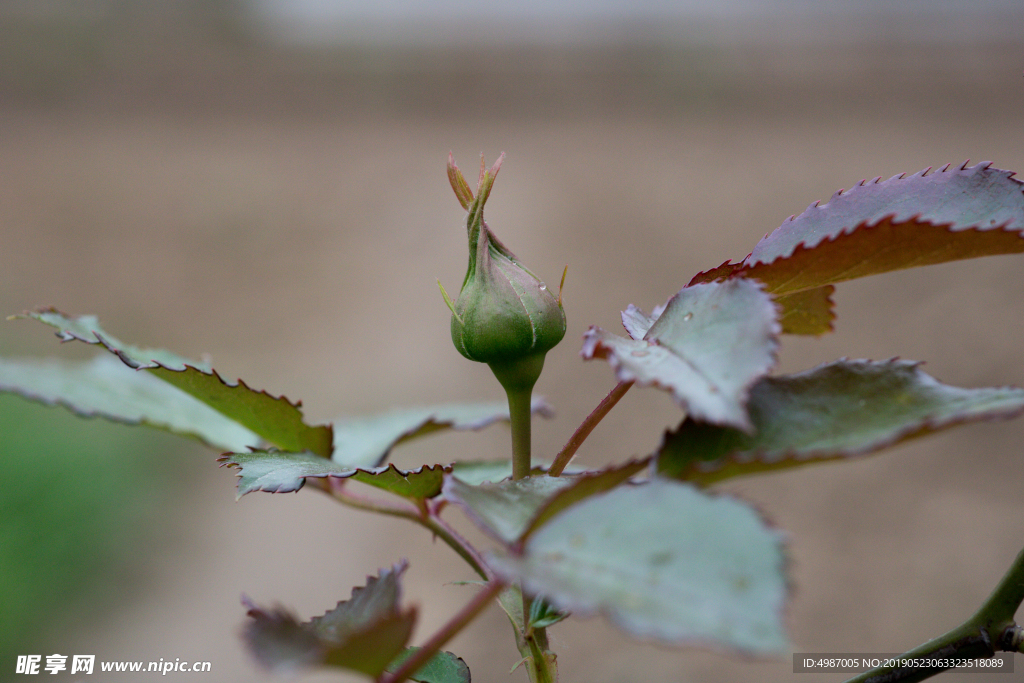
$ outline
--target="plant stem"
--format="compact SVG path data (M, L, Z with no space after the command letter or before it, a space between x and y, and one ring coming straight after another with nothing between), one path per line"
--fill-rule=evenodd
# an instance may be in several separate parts
M582 444L597 425L625 394L630 389L634 382L629 380L628 382L619 382L587 417L582 422L556 457L548 472L550 476L559 476Z
M539 629L532 629L525 639L529 648L530 658L528 673L532 683L557 683L557 671L556 658L550 650L545 628Z
M509 404L512 440L513 466L513 480L521 479L529 476L532 464L531 459L531 427L532 413L531 409L532 387L527 389L510 388L506 389Z
M504 586L502 582L493 579L447 623L443 626L422 646L412 655L390 676L385 675L380 678L381 683L401 683L420 669L452 638L483 611L497 595Z
M1024 599L1024 550L1020 550L1009 569L988 599L974 615L962 624L947 633L903 654L898 658L917 659L969 659L993 656L998 651L1020 651L1019 628L1014 621L1014 616ZM927 679L951 667L929 669L889 667L873 669L850 679L845 683L911 683Z

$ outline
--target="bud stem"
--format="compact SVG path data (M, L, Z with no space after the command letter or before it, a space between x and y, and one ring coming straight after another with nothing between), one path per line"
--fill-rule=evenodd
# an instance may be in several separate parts
M521 479L529 476L531 468L531 423L532 415L531 404L533 388L542 371L546 352L542 352L503 363L495 362L489 363L490 368L506 392L509 403L513 458L513 480Z
M532 387L524 390L516 389L507 391L511 422L512 447L513 457L513 480L521 479L529 476L531 468L531 424L532 414L531 407Z

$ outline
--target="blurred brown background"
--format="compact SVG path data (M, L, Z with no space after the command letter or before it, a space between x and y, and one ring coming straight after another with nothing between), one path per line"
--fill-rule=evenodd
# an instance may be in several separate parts
M457 290L467 261L461 210L447 185L443 164L450 149L465 170L504 151L508 156L488 208L488 221L505 242L550 284L569 265L564 295L570 328L537 387L558 409L558 418L535 427L535 450L552 455L615 381L608 366L578 359L579 338L591 323L617 330L619 311L631 302L647 309L667 299L697 271L744 256L761 236L812 202L860 180L973 159L1024 172L1024 11L1013 2L820 9L778 3L765 11L574 15L391 17L303 24L262 3L122 2L8 2L0 6L0 314L51 304L71 313L95 313L121 338L194 356L209 353L224 376L301 400L314 421L408 404L502 398L486 367L465 362L450 344L447 314L434 280ZM473 578L451 551L403 523L338 508L314 491L234 499L233 474L216 467L214 453L169 438L101 452L112 473L144 461L146 473L107 486L94 505L113 508L112 526L131 530L86 582L74 551L44 556L67 569L61 601L27 606L6 628L25 636L11 653L96 654L98 659L212 661L211 682L278 680L254 667L239 642L242 591L260 603L282 602L306 617L323 612L379 568L408 556L407 600L422 605L421 640L471 593L444 582ZM794 597L787 617L799 652L900 652L957 624L978 606L1024 543L1020 421L966 427L867 459L730 483L790 534ZM1024 269L1019 257L998 257L878 277L838 287L836 333L820 339L784 338L780 371L796 371L839 356L925 359L931 375L958 386L1024 384ZM596 619L570 621L551 630L565 682L794 680L790 661L755 662L635 643ZM577 456L592 466L650 452L680 412L662 391L633 389ZM506 673L518 656L505 617L496 608L450 645L482 681L526 680ZM433 438L395 452L399 464L504 456L507 429ZM47 330L29 322L3 323L0 348L5 354L88 356L92 350L57 346ZM83 485L59 465L40 487L58 507ZM80 452L70 431L68 444L19 454L26 469ZM11 594L23 591L13 544L0 549ZM34 430L75 429L42 408ZM59 522L39 524L34 539L48 549ZM312 673L301 681L349 679Z

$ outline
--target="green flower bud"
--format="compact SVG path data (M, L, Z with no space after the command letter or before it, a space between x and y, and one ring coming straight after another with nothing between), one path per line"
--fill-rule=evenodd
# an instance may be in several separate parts
M450 154L448 162L449 179L459 201L468 212L469 265L459 296L453 304L442 288L442 292L452 312L451 334L455 347L468 359L488 363L505 388L531 388L540 374L546 352L562 341L567 327L559 293L558 298L498 240L483 220L483 208L504 157L503 153L489 170L485 170L482 161L480 178L475 197Z

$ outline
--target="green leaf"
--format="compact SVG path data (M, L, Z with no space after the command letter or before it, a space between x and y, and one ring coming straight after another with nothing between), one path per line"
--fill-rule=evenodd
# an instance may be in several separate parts
M400 609L400 577L407 567L404 562L379 572L379 577L368 577L367 586L353 588L351 600L339 602L337 606L323 615L301 623L293 616L280 608L265 610L244 599L251 621L247 622L243 634L245 642L256 659L267 668L285 670L321 665L340 667L378 677L404 650L416 620L416 608Z
M349 478L386 490L394 494L414 499L425 499L434 497L440 494L442 487L444 474L451 471L451 466L433 465L423 465L414 470L401 470L392 464L383 467L370 470L357 470Z
M779 654L790 647L781 619L787 594L786 563L781 535L769 527L751 506L730 497L709 495L685 484L657 478L644 484L619 486L569 507L530 535L519 554L492 557L487 561L494 570L508 581L522 581L526 592L542 596L557 609L583 616L601 613L632 636L673 644L694 644L731 647L750 654Z
M1014 179L1012 172L991 168L987 161L973 167L945 168L926 176L927 169L910 177L896 176L884 182L878 178L835 193L826 205L816 202L763 239L741 263L728 263L694 277L690 285L742 275L765 283L767 292L778 296L800 292L851 279L900 269L990 255L1024 252L1024 184ZM818 334L828 331L828 321L817 308L809 320L783 328L786 332ZM821 307L821 295L814 298L815 306Z
M256 434L189 395L147 373L134 371L110 356L99 356L87 362L75 362L56 359L0 359L0 392L10 392L51 405L61 405L81 416L98 417L129 424L139 424L166 430L181 435L198 439L219 450L241 450L258 445L260 440Z
M332 445L331 426L311 426L305 424L298 403L294 404L284 397L277 397L250 388L241 381L233 385L226 382L213 370L203 364L190 361L167 351L140 348L123 343L100 328L95 316L69 316L51 308L27 313L23 317L29 317L57 328L57 335L63 341L78 340L90 344L100 344L118 357L131 368L145 370L201 401L223 415L285 450L294 451L308 450L326 457L330 457Z
M226 453L217 460L224 466L238 470L238 498L255 491L263 491L271 493L285 493L297 491L302 488L307 477L325 478L354 479L405 497L421 499L434 497L440 493L443 474L451 471L451 466L433 465L424 465L414 470L402 470L391 464L373 468L355 468L337 463L307 451L298 453L273 450L254 450L247 453Z
M707 484L733 476L797 466L810 462L868 454L901 441L966 422L1015 416L1024 412L1024 390L1013 388L966 389L944 385L920 370L918 363L901 360L878 362L862 360L842 360L794 375L763 378L753 387L748 405L756 433L748 434L732 429L684 420L675 432L667 434L657 454L658 470L668 476Z
M500 542L510 544L517 542L562 510L588 497L617 486L647 466L647 460L631 462L599 472L555 477L539 475L517 480L471 485L454 476L446 476L442 494L449 501L463 508L469 517L484 531Z
M449 652L442 651L437 653L420 669L408 679L419 683L470 683L471 678L469 669L464 660ZM414 654L420 648L412 647L406 649L398 658L388 666L387 672L394 672L406 659Z
M736 279L720 283L700 284L684 288L669 300L664 311L651 325L642 340L624 338L592 326L585 335L581 355L586 359L603 358L608 360L620 381L635 381L643 385L655 385L671 391L676 400L696 419L750 429L751 425L744 406L749 386L773 366L779 328L771 298L753 281ZM629 323L637 333L644 325Z
M461 430L478 430L497 422L510 420L507 401L463 404L446 404L434 406L403 408L371 416L338 419L334 424L334 461L353 467L374 467L384 463L393 447L408 440L446 429ZM535 397L531 405L533 413L550 418L554 412L542 397Z
M555 609L546 601L539 597L531 600L529 627L535 629L546 628L567 618L569 614L565 612L561 612Z

